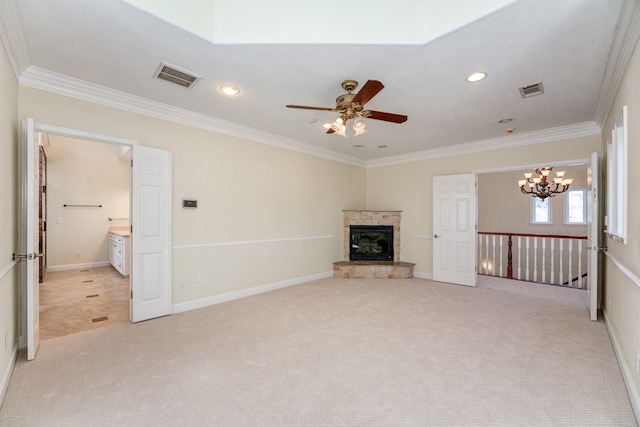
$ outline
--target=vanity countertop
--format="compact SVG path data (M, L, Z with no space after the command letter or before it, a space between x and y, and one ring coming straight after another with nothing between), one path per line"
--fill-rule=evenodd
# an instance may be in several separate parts
M129 237L130 235L130 227L128 226L113 226L109 227L109 232L123 237Z

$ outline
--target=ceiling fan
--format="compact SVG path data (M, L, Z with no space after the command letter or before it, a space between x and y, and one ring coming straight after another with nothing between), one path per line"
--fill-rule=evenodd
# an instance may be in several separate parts
M353 120L353 126L356 136L366 132L364 122L362 119L366 118L391 122L396 123L402 123L406 121L408 117L403 115L364 109L365 104L385 87L380 81L374 80L368 80L363 87L359 90L357 94L351 93L358 87L358 82L354 80L346 80L342 82L342 87L347 93L341 95L336 98L336 108L315 107L298 105L285 105L289 108L316 110L337 112L341 115L334 123L330 124L327 133L337 133L345 137L345 131L347 120Z

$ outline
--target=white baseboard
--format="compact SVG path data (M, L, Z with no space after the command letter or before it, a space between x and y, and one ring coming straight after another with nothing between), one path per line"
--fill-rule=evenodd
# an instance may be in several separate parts
M4 400L15 365L17 359L18 353L18 346L16 342L13 348L11 356L7 365L0 379L0 407Z
M432 280L433 279L433 275L430 273L414 272L413 276L417 278Z
M63 265L55 266L47 266L47 270L52 272L57 271L61 271L77 269L93 268L109 266L111 264L107 261L100 261L102 262L97 262L78 264Z
M606 311L603 310L603 316L608 333L611 340L618 363L620 367L629 397L637 422L640 424L640 396L634 385L632 378L632 371L625 361L624 357L622 355L622 350L616 337L609 325L609 323Z
M223 294L182 303L174 304L172 308L174 314L188 311L226 302L283 288L301 284L312 281L332 277L333 271L321 273L264 285L238 291L231 292Z

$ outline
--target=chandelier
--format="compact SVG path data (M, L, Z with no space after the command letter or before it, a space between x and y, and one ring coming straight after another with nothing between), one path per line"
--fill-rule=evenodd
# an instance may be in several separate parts
M517 181L522 193L532 195L532 197L537 197L544 200L548 197L552 197L556 194L559 194L567 191L574 179L564 178L565 171L560 171L556 172L556 177L551 181L549 177L552 171L553 167L546 167L541 169L535 168L534 172L539 176L533 177L533 173L523 173L526 179Z
M324 127L331 130L335 133L343 137L347 137L347 132L353 131L353 136L358 136L366 133L366 123L363 117L354 116L356 117L351 118L345 115L344 115L335 120L334 122L325 124Z

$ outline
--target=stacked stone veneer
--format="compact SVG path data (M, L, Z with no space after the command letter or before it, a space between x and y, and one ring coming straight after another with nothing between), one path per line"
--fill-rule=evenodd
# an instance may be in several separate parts
M413 277L414 263L400 262L400 221L401 211L344 210L343 261L334 262L334 277L347 278L376 278L401 279ZM394 261L349 261L350 247L350 225L382 225L393 226L394 252Z
M394 261L400 261L400 229L401 211L383 211L361 210L344 210L343 239L343 260L348 261L350 252L350 225L380 225L393 226L394 257Z

